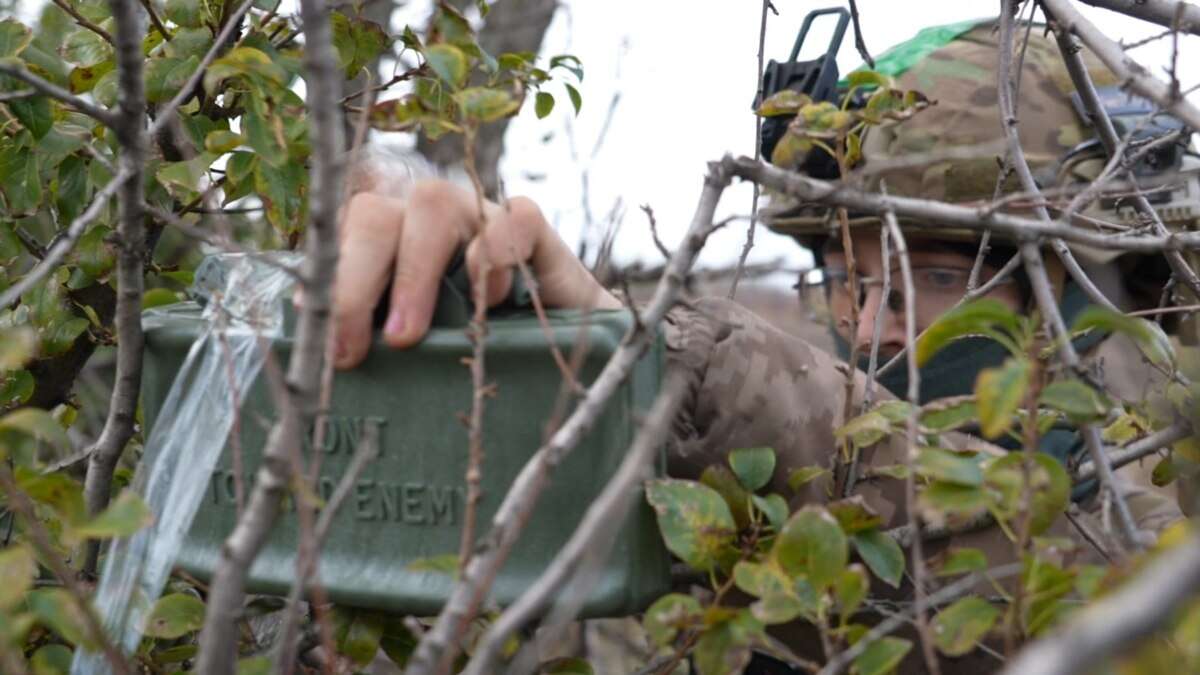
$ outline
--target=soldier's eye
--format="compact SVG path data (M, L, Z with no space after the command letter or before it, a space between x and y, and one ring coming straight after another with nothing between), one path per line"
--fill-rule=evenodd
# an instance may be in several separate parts
M931 290L957 290L965 287L968 273L961 270L946 268L927 268L918 271L917 277L921 285Z

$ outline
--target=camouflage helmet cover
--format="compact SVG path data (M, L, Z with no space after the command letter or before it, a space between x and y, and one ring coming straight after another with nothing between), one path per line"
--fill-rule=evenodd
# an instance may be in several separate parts
M856 171L867 189L877 190L882 178L890 194L968 204L993 200L1001 171L1000 154L1004 137L997 97L996 68L999 47L995 21L983 22L924 57L896 79L896 89L918 91L935 103L907 120L887 123L867 130L862 145L863 160ZM1035 25L1025 48L1017 99L1020 136L1026 158L1044 188L1056 183L1060 160L1071 150L1094 135L1074 110L1070 97L1074 89L1054 40ZM777 232L804 237L829 233L836 226L830 208L773 203L766 223ZM1115 78L1092 53L1084 49L1083 57L1097 86L1117 84ZM979 148L970 158L938 159L952 149ZM1015 177L1010 175L1000 187L1001 195L1019 190ZM853 225L879 223L876 217L851 216ZM877 171L879 164L896 164L898 159L902 167ZM974 232L948 233L973 238ZM913 164L903 159L928 157Z

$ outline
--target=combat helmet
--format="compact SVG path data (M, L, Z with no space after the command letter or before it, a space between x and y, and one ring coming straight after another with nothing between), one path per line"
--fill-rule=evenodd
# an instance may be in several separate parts
M1005 198L1004 211L1031 213L1031 201L1021 198L1019 182L1011 172L1003 173L1004 140L995 73L999 44L995 18L927 28L909 41L886 51L877 59L875 71L893 77L895 90L920 92L929 103L907 119L886 121L863 132L860 157L848 179L873 192L885 185L890 194L972 205ZM1090 126L1056 44L1043 26L1033 25L1024 48L1016 101L1022 149L1051 208L1065 206L1076 191L1101 173L1108 158ZM1135 168L1141 188L1150 190L1153 206L1169 229L1193 229L1200 221L1200 160L1181 133L1182 140L1146 154ZM1151 138L1182 128L1180 121L1155 112L1155 106L1119 90L1115 76L1086 48L1081 55L1120 134L1132 131L1137 138ZM840 227L834 209L772 194L764 213L764 223L773 231L791 236L812 249ZM1140 224L1131 203L1112 193L1096 200L1073 221L1074 226L1116 230ZM1138 260L1124 260L1123 277L1161 288L1169 273L1160 256L1140 256ZM799 165L785 166L819 178L837 178L836 166L816 150ZM930 228L928 223L900 220L903 227L962 242L976 242L979 231ZM1113 262L1120 252L1072 245L1077 257L1094 264ZM760 139L764 155L770 159L783 130L778 123ZM878 226L878 215L850 212L850 227ZM857 94L844 79L829 98L841 105L845 96ZM1133 274L1133 266L1157 265L1153 272Z

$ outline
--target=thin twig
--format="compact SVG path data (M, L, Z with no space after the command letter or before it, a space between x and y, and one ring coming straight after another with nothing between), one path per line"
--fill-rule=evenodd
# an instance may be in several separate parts
M113 38L108 32L88 19L76 10L68 0L53 0L54 4L73 18L78 25L92 31L111 45L113 44Z
M905 481L906 506L914 536L911 550L915 621L928 671L934 675L941 673L926 613L928 607L925 586L926 570L920 533L921 517L917 507L914 464L917 450L920 380L920 371L917 364L915 350L910 349L908 358L908 387L907 396L909 407L906 423L906 439L905 462L909 469ZM904 285L904 299L906 344L914 345L916 337L916 294L906 241L893 212L885 211L884 220L895 243ZM881 184L881 189L886 190L886 186Z
M875 61L870 55L866 46L861 30L859 14L856 1L854 0L849 0L849 8L851 16L855 39L855 48L871 70L875 68Z
M729 300L736 297L737 288L750 252L754 245L759 197L759 187L756 182L752 188L751 214L747 229L743 247L738 260L728 294ZM763 82L765 38L768 10L774 9L770 0L762 0L762 4L758 44L756 78L757 91L756 100L761 102L764 97ZM756 160L761 159L761 135L762 117L755 114L754 156ZM857 16L855 12L855 27L857 32ZM852 0L851 5L853 11L854 4Z
M1169 28L1174 32L1182 31L1200 35L1200 6L1187 2L1175 0L1080 0L1086 4L1125 14L1129 16ZM1178 29L1174 27L1179 20Z
M671 257L671 253L661 240L658 232L656 219L653 210L649 204L644 204L639 207L647 216L653 242L664 259L669 261ZM739 263L739 270L741 266Z
M162 21L155 11L150 0L141 0L141 4L149 16L152 24L157 32L161 35L164 41L170 41L172 36L163 24Z

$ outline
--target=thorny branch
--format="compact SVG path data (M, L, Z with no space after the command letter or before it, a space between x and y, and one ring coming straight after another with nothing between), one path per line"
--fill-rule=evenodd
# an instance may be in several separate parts
M605 403L629 373L642 351L656 335L658 324L679 295L684 280L713 227L713 212L736 164L732 158L727 157L711 165L697 211L682 245L677 248L651 300L641 314L642 329L628 336L594 381L587 394L568 418L522 468L493 518L491 531L460 577L435 625L425 635L416 649L406 671L408 675L431 674L444 655L457 649L456 637L478 610L495 576L524 527L553 469L593 425Z
M146 137L144 127L145 98L142 72L143 66L141 21L135 4L130 0L113 0L111 5L115 28L115 50L121 96L113 126L120 147L118 164L129 179L121 183L118 195L119 214L115 242L117 251L115 328L117 337L117 369L106 422L90 456L84 491L88 512L93 515L100 513L108 504L115 467L126 444L133 434L140 387L144 341L141 323L141 305L144 283L144 261L146 254L146 237L144 223L142 170L146 154ZM84 568L86 573L94 573L99 553L99 542L92 542Z
M303 276L305 300L298 321L296 344L289 363L287 382L288 403L284 405L268 438L263 463L247 507L222 549L222 554L214 572L196 672L211 675L233 672L236 653L236 616L242 604L246 574L279 514L283 495L289 483L288 449L298 446L307 421L317 405L323 362L328 346L332 284L338 256L336 225L341 187L342 122L338 113L340 82L328 8L323 0L301 0L300 9L306 36L305 61L310 132L313 142L309 218Z

